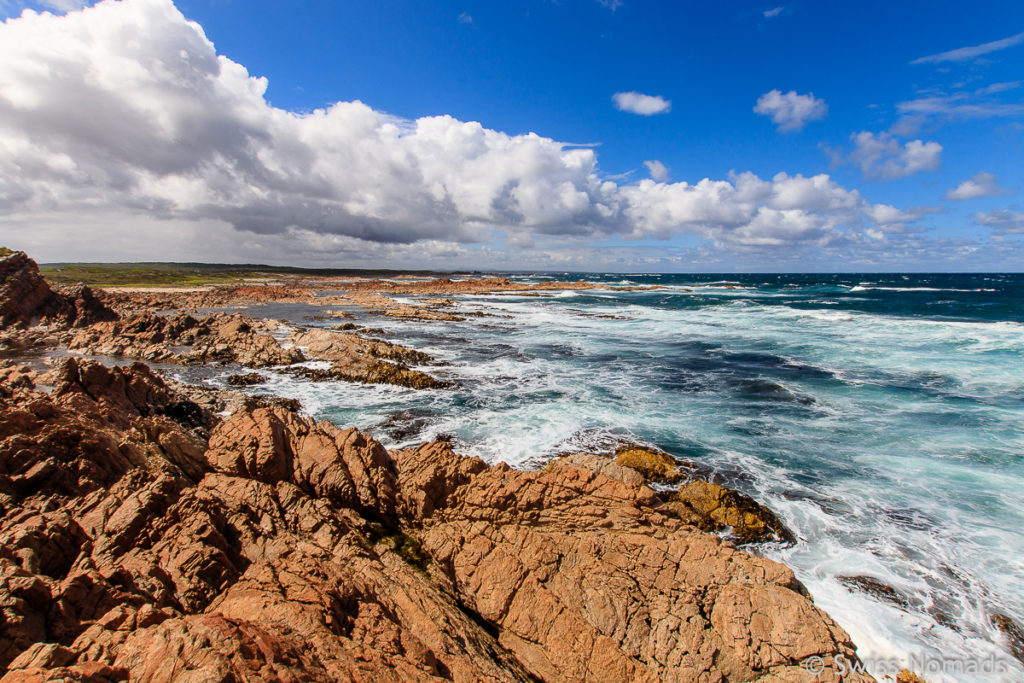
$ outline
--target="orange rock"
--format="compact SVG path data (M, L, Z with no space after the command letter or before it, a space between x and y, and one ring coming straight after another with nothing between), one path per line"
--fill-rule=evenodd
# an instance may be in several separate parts
M713 532L728 531L743 543L753 543L769 541L795 542L795 538L774 513L744 494L710 482L697 480L681 485L678 491L666 505L665 509L676 515L685 522L703 530Z
M618 464L625 467L629 467L641 473L647 481L671 483L679 480L682 476L679 472L679 463L667 453L646 447L634 445L620 447L615 454L615 459Z
M85 286L64 288L54 291L39 272L37 264L23 252L4 249L0 253L0 329L11 326L26 327L41 321L51 322L63 327L80 327L104 320L116 319L117 315L96 298L91 289Z
M904 669L897 674L896 679L896 683L926 683L925 679L921 678L916 674L908 670Z
M571 458L543 471L524 472L458 455L444 442L391 453L368 436L270 404L246 406L219 424L142 365L116 369L70 361L61 369L53 396L0 383L0 666L7 668L3 681L224 680L522 681L801 680L803 660L811 656L856 658L847 634L812 603L789 569L768 559L754 557L667 514L661 500L635 471L606 458L602 474ZM868 677L850 672L844 681L867 681Z

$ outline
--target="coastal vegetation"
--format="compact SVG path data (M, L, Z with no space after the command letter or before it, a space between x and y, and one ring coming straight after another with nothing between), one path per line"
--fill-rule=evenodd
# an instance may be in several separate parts
M163 263L127 263L61 263L41 264L39 270L48 281L55 284L70 284L79 283L94 287L168 287L199 286L211 284L240 283L253 280L272 279L283 277L387 277L411 272L374 269L323 269L253 264ZM429 276L435 274L431 271L414 271L414 274Z

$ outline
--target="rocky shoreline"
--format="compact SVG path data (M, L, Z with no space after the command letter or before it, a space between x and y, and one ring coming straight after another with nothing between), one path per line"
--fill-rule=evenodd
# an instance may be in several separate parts
M865 681L873 679L850 669L856 651L847 634L819 608L788 568L736 546L744 543L797 541L779 519L746 496L701 479L695 467L653 449L625 443L609 453L566 453L538 471L520 471L459 455L443 440L390 452L369 435L304 416L295 403L171 383L140 362L113 368L72 355L48 369L27 367L23 354L45 349L184 364L237 363L248 368L283 366L316 380L385 383L441 391L452 386L427 372L434 359L352 329L294 329L233 313L195 313L195 309L265 300L359 306L429 323L447 314L444 298L413 306L388 297L525 290L509 280L360 281L313 286L300 282L193 292L94 294L86 288L52 290L26 255L16 252L0 260L0 364L0 670L3 681L347 680L562 681ZM534 290L585 288L587 283L549 283ZM257 376L239 375L238 387L259 381ZM330 301L316 292L338 288Z

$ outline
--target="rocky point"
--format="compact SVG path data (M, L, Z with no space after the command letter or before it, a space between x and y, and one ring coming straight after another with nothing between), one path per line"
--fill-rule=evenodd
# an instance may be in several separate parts
M170 383L141 362L112 368L91 360L66 358L44 373L5 359L0 370L0 673L3 683L67 680L95 683L110 681L870 681L870 677L836 665L857 659L848 635L819 608L787 567L744 550L705 530L742 529L779 535L766 511L737 493L694 478L692 468L659 451L629 444L610 454L572 454L536 471L520 471L460 455L443 441L390 452L370 435L303 415L296 403ZM186 362L236 362L258 367L320 358L335 375L369 373L387 363L395 376L431 360L405 347L334 330L295 330L285 345L271 334L273 325L226 313L202 318L123 310L120 318L87 302L74 316L50 314L72 299L49 288L18 254L6 257L5 293L21 292L21 302L4 301L5 324L19 330L41 320L55 330L51 341L95 353ZM649 482L684 482L675 493L655 492ZM823 673L814 677L803 666L821 657ZM260 380L250 372L239 386Z
M58 370L53 394L4 385L0 394L0 486L2 506L0 577L4 681L47 680L61 675L72 680L347 680L800 680L804 658L855 654L846 634L813 604L789 569L753 556L686 523L647 486L566 462L542 471L524 472L458 455L442 442L391 453L367 435L270 405L241 408L223 422L176 392L141 364L119 369L70 359Z

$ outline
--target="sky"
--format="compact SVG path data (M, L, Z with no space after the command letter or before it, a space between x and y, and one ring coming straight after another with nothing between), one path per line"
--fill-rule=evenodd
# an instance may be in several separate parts
M1017 0L862 2L655 2L648 0L436 0L321 1L139 0L0 0L0 240L43 261L193 261L311 266L629 272L1024 271L1024 3Z

